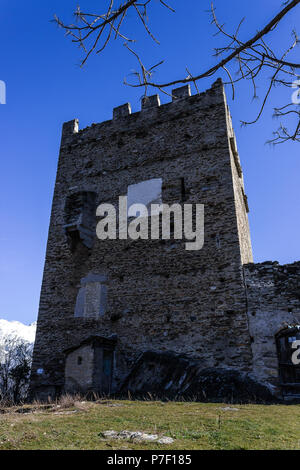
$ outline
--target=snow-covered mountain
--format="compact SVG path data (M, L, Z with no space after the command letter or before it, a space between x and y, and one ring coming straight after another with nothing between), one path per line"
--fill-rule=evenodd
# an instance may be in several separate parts
M16 321L8 321L0 318L0 345L4 338L9 336L12 337L18 337L25 340L32 344L34 343L36 331L36 322L29 325L26 325L20 322Z

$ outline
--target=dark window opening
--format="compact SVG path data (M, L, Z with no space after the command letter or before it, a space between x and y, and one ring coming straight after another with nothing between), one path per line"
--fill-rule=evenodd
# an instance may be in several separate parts
M239 160L238 152L237 150L235 137L230 137L230 144L231 150L233 155L236 168L238 175L241 179L242 175L242 171L241 166Z
M82 364L82 357L80 356L78 356L77 360L77 364L80 365Z
M183 177L181 179L180 177L181 183L181 198L182 202L185 202L187 199L187 194L185 185L185 181Z
M74 253L78 244L81 243L88 248L92 248L94 237L95 239L94 232L96 221L95 215L96 201L96 195L94 192L84 191L80 191L76 193L70 194L66 197L64 212L64 230L67 237L67 241L72 253Z
M276 335L276 341L278 358L280 383L283 388L283 393L286 395L300 394L300 364L297 364L295 360L299 347L295 347L295 342L300 340L300 328L296 327L284 329Z
M248 202L248 198L243 189L244 188L241 188L243 200L244 200L245 208L247 213L251 212L250 211Z
M74 229L66 232L68 243L68 245L72 253L74 253L78 244L80 241L80 234L78 230Z
M173 238L174 238L175 224L175 219L173 211L170 215L170 237Z
M139 139L143 139L147 137L148 135L148 131L144 130L145 129L140 129L136 134L136 138Z

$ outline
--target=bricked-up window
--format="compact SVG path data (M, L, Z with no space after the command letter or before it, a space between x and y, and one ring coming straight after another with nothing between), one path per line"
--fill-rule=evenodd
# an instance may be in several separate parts
M300 327L295 327L289 328L283 330L276 335L276 340L278 357L280 382L286 394L300 393L300 366L295 359L297 354L297 350L294 346L296 341L300 341Z
M156 178L152 179L128 186L127 200L128 208L134 204L144 204L148 209L148 213L150 214L149 210L152 204L162 204L162 178Z
M97 318L104 315L106 311L107 297L107 277L104 275L90 274L81 280L81 285L78 292L76 302L74 316L76 317L93 318Z

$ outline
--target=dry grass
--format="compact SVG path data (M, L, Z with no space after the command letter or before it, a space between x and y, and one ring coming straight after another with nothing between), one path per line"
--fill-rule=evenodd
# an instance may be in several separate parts
M78 394L76 395L67 394L63 395L57 400L56 405L60 406L62 408L70 408L76 406L76 403L78 403L82 401L82 397Z

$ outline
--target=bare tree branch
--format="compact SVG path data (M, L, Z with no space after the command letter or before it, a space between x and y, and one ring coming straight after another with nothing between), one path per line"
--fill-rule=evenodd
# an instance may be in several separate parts
M264 27L260 29L246 41L242 41L239 37L245 18L240 21L234 33L226 31L224 25L219 23L214 6L211 4L212 23L217 29L216 34L222 36L229 41L227 45L215 49L215 57L223 56L214 66L197 74L191 74L186 66L187 75L167 82L153 81L154 73L162 62L148 68L143 62L139 54L128 44L137 42L119 29L124 26L127 15L129 11L135 14L137 22L141 22L146 34L156 43L160 43L149 27L148 9L153 0L129 0L122 2L115 0L108 0L106 11L99 13L83 13L78 6L75 14L78 24L65 25L59 18L55 17L57 24L65 30L66 34L71 36L73 42L83 49L85 56L81 63L83 66L93 52L99 54L107 47L112 38L125 40L125 47L136 59L140 70L133 73L134 81L123 80L125 84L135 88L144 88L144 96L147 95L149 88L155 88L168 95L171 94L166 90L170 87L181 84L193 83L198 93L198 82L204 78L211 77L220 71L224 71L232 90L232 97L235 97L235 85L242 81L249 81L253 90L253 100L258 98L258 85L257 80L261 77L268 82L260 109L256 118L248 122L242 120L243 125L256 123L261 116L272 91L275 86L290 86L300 75L300 64L288 60L288 55L300 44L296 32L292 32L293 40L292 44L282 55L276 51L267 43L267 39L272 32L278 28L281 21L300 4L300 0L285 1L281 9ZM289 140L298 140L300 136L300 114L295 104L292 112L287 113L298 118L295 131L290 132L283 124L270 142L277 143ZM171 13L175 10L163 0L158 0L160 5L167 8ZM283 108L277 107L274 116L288 116L285 112L281 112ZM267 78L265 74L271 70L271 76Z

